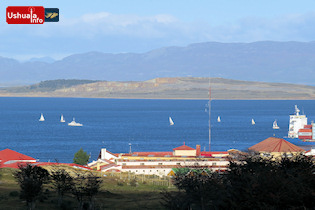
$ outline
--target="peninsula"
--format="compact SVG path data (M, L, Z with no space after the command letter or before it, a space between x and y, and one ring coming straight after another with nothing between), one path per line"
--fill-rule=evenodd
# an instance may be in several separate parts
M76 80L56 80L44 81L37 84L27 86L3 88L0 89L0 97L69 97L104 98L124 98L147 99L207 99L209 90L209 78L195 77L167 77L163 78L157 78L145 81L110 81ZM221 78L210 78L211 96L214 99L265 100L311 100L315 99L315 86L280 83L273 83L235 80Z

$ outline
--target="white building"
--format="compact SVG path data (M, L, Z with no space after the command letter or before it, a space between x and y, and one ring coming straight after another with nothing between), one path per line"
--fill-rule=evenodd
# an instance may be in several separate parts
M182 168L186 167L195 168L206 168L215 171L224 171L228 166L229 162L227 158L229 154L228 152L200 152L200 145L197 145L195 149L184 144L184 145L173 149L173 152L134 152L130 154L126 153L115 154L108 151L104 148L101 151L97 161L94 161L88 164L89 167L105 172L115 171L116 172L128 172L138 174L154 175L163 176L172 175L173 168Z

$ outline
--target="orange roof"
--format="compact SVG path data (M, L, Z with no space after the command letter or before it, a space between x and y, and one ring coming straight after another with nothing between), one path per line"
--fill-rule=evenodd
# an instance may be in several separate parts
M306 151L301 148L281 138L269 137L263 141L247 149L260 152L301 152Z
M184 145L181 146L173 149L174 150L195 150L195 149L188 146L184 144Z

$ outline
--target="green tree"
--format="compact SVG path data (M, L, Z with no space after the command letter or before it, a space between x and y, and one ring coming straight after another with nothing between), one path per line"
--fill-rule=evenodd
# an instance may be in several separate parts
M76 197L79 204L78 209L83 209L85 204L86 209L95 209L95 196L99 193L102 182L103 182L101 178L90 172L86 172L88 173L76 173L76 175L73 180L74 184L72 190L72 194Z
M58 194L58 206L61 206L62 204L64 194L71 191L73 186L73 177L64 169L60 168L56 168L52 171L51 172L51 177L53 181L53 185L56 190Z
M212 172L208 170L193 169L185 168L176 171L175 177L173 179L173 184L177 187L179 191L170 193L165 191L163 200L167 203L164 203L167 208L172 209L202 209L200 210L208 209L212 209L221 205L220 203L222 200L217 198L224 192L223 181L223 176L216 172Z
M90 157L86 152L85 153L81 147L80 150L74 154L74 156L73 163L81 165L86 165L88 162Z
M29 164L25 165L20 165L19 167L19 171L18 171L14 174L15 178L18 182L19 186L20 184L21 191L20 195L21 199L25 199L28 207L28 209L34 209L35 207L35 203L37 199L42 192L43 188L43 184L47 183L49 179L49 173L47 170L37 166L33 166Z
M272 209L276 210L289 209L314 209L315 203L315 171L314 158L302 155L295 155L291 157L286 156L278 158L271 157L267 158L259 155L253 155L248 154L244 155L240 155L231 160L228 170L224 174L216 173L207 173L189 169L179 170L173 178L173 182L179 192L169 192L164 195L165 206L171 209L259 209Z
M312 209L315 205L315 173L314 163L311 157L307 157L303 155L296 155L292 157L282 157L277 159L273 158L264 158L258 155L259 156L248 156L241 160L233 161L230 162L230 169L227 175L228 196L229 208L248 209Z

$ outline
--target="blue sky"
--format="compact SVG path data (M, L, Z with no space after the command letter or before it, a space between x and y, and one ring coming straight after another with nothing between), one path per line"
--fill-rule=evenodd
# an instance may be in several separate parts
M101 0L87 1L79 0L75 1L57 0L34 1L16 0L2 0L0 4L0 56L24 60L34 57L48 56L58 59L71 54L95 51L110 53L116 53L133 52L137 53L146 52L158 48L170 46L186 46L192 43L205 42L250 42L270 40L275 41L315 41L315 0L300 1L292 0L263 1L259 0L223 0L219 1L207 0L123 0ZM42 25L8 25L5 20L5 10L7 6L28 6L26 5L50 7L56 7L60 9L60 23L46 23Z

